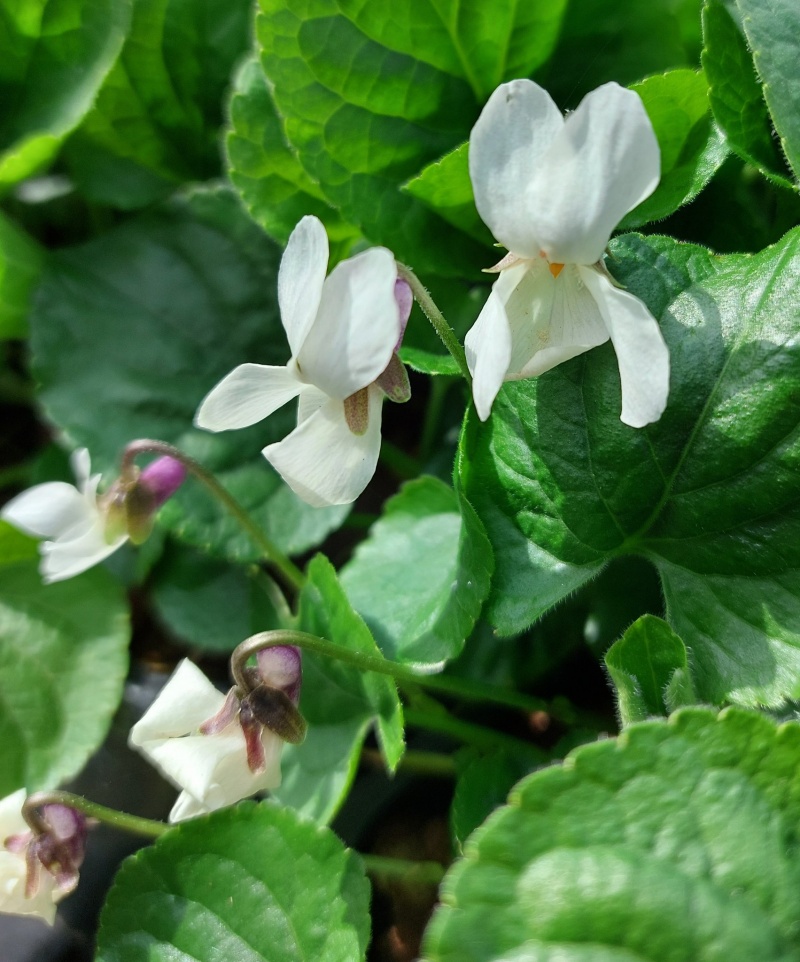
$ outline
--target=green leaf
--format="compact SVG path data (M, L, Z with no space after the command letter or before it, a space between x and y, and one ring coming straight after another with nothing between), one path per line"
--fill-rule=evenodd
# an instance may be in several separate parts
M772 0L768 5L761 0L736 0L752 53L755 68L762 82L764 95L784 152L796 178L800 178L800 93L797 82L797 66L800 53L800 7L792 0Z
M709 84L709 100L715 117L733 150L746 161L757 167L768 177L777 183L790 186L787 169L776 143L773 139L771 122L749 50L740 26L731 14L730 7L720 0L706 0L702 15L704 42L702 62Z
M325 200L321 189L306 173L288 143L264 74L257 59L250 59L243 64L236 76L229 109L230 127L226 139L227 160L229 177L254 220L280 243L285 244L291 232L302 217L308 214L316 216L325 224L335 259L338 255L345 256L358 234Z
M707 184L728 155L728 148L712 117L708 97L708 87L704 73L686 69L680 69L647 79L631 87L642 99L656 133L661 153L661 179L655 192L625 217L618 227L622 230L639 226L650 221L662 219L693 199Z
M488 423L482 424L470 413L462 442L461 483L496 549L496 569L488 616L502 633L516 633L597 573L612 557L640 554L654 562L662 579L669 623L692 651L695 689L703 701L775 705L800 692L800 593L794 571L800 564L800 504L794 479L800 455L800 351L796 336L796 303L800 273L800 229L760 254L711 257L707 251L664 238L625 236L612 244L611 267L618 279L658 317L671 355L671 387L667 410L658 423L637 431L620 423L620 389L616 358L610 345L595 349L538 378L503 386Z
M0 212L0 339L26 337L28 330L28 315L32 291L39 277L42 268L43 252L37 243Z
M204 180L220 174L219 128L223 121L222 102L233 67L248 47L251 12L249 0L136 0L128 38L93 107L82 124L71 159L73 172L81 187L95 200L127 209L155 199L186 180Z
M279 627L277 614L258 578L266 578L263 573L254 575L239 566L205 556L170 542L150 580L150 595L157 615L174 634L187 645L211 652L230 652L246 638L255 633Z
M119 585L102 569L94 569L70 580L46 586L42 585L34 544L4 523L0 528L0 557L3 561L0 587L0 798L23 786L30 791L55 788L59 782L76 774L103 741L121 697L128 664L129 623L125 597Z
M90 108L99 88L117 58L130 23L131 0L98 0L88 3L78 0L27 0L21 3L5 4L0 12L0 103L4 104L0 118L0 192L48 164L54 157L64 137L77 126Z
M281 786L272 793L283 803L320 822L330 821L343 801L354 777L363 740L374 722L387 766L394 771L404 751L402 710L394 682L388 676L358 670L332 658L303 652L303 684L300 708L309 725L306 740L299 746L287 745L283 752ZM335 570L324 556L317 555L308 566L308 581L300 593L299 629L325 638L347 649L376 654L378 649L366 625L353 609L337 579Z
M348 506L314 509L295 496L260 455L261 448L291 431L295 417L291 405L248 430L211 434L194 428L191 421L203 396L239 362L285 364L289 353L276 302L278 250L246 215L231 191L197 192L146 214L89 243L59 252L49 264L37 293L31 320L33 362L47 415L76 443L87 446L98 469L113 475L123 446L135 438L150 437L172 442L210 468L284 552L302 552L320 541L347 516ZM234 560L255 561L261 552L233 518L191 478L160 512L160 521L190 544Z
M616 689L620 715L624 726L651 716L667 715L677 707L694 702L686 648L682 641L662 619L650 615L639 618L605 654L605 664Z
M491 546L471 507L465 503L459 511L459 499L452 489L435 478L423 476L404 485L399 494L387 501L382 517L373 525L368 538L359 544L352 559L341 572L341 583L355 609L362 615L386 658L433 671L460 653L476 622L489 589L492 565Z
M415 371L429 375L460 376L461 372L457 362L450 354L439 354L419 348L408 346L403 346L400 351L401 360Z
M369 903L371 890L359 858L330 831L301 820L294 812L268 804L243 803L171 829L153 845L124 861L101 917L96 962L175 962L178 958L203 962L225 959L238 962L356 962L364 958L370 932Z
M579 747L563 763L530 775L513 790L509 805L499 811L465 844L465 858L453 866L443 882L440 906L427 932L424 958L430 962L488 962L501 959L518 962L633 962L702 959L706 962L786 962L799 956L796 897L800 874L797 852L800 839L799 775L800 727L793 723L779 728L762 716L734 709L718 717L703 709L685 709L667 720L632 725L621 737Z

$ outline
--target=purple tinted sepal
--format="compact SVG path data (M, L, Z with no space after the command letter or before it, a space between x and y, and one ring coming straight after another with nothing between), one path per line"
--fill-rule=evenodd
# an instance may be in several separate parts
M301 653L299 647L286 645L272 647L259 651L256 656L259 676L263 684L284 692L296 706L299 702L302 680L302 666Z
M82 813L62 804L52 803L43 806L41 812L41 822L47 829L37 834L28 832L12 836L5 840L4 846L8 851L20 854L24 851L27 869L25 891L26 898L33 898L39 891L42 867L53 876L59 895L66 895L78 885L80 867L84 859L88 828L87 818Z
M400 327L400 333L399 338L394 348L394 352L399 351L410 315L414 300L412 290L408 282L401 278L398 278L395 283L395 288L394 295L399 309Z
M169 456L163 456L154 461L142 470L137 483L148 490L152 495L156 507L161 507L179 488L185 480L187 473L185 466L179 461Z

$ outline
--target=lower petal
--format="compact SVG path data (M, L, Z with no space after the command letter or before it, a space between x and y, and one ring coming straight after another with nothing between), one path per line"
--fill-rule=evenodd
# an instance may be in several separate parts
M473 377L472 390L476 411L483 422L488 418L494 401L507 373L511 356L511 332L502 300L493 289L473 326L467 334L465 340L465 350L468 367Z
M83 572L96 565L112 554L128 540L128 534L123 534L110 543L105 540L102 522L98 519L96 524L76 537L69 537L54 541L47 541L40 546L41 557L40 572L46 584L70 578Z
M363 435L352 434L345 418L343 401L330 399L281 442L267 446L262 452L296 494L306 502L317 507L351 503L360 495L374 474L380 448L380 432L382 397L381 390L373 385L369 387L369 412L367 428Z
M303 385L287 367L269 366L248 363L238 366L219 382L203 400L195 416L195 424L205 430L218 431L247 427L267 417L301 392Z
M633 427L642 427L659 419L665 408L669 390L670 361L668 349L656 320L642 301L633 295L614 286L606 276L591 268L581 267L580 273L596 301L617 354L622 390L622 404L621 421Z

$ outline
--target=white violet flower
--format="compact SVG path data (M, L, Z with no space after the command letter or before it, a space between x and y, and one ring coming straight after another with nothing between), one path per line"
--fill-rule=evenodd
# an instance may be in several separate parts
M47 831L34 835L22 816L22 807L28 795L23 788L0 800L0 912L18 915L36 915L52 926L55 918L56 903L72 891L78 883L78 872L84 856L88 820L80 813L62 804L47 804L42 807L41 820Z
M92 475L89 452L82 447L72 454L71 464L78 486L59 481L36 485L10 500L0 511L0 517L29 535L46 539L40 546L40 571L46 584L70 578L96 565L114 552L138 531L147 531L152 515L177 489L185 478L185 469L175 458L160 457L127 483L119 482L105 495L97 495L101 474Z
M315 506L350 503L358 497L374 474L380 447L381 408L384 395L401 402L409 396L407 375L395 352L402 336L404 321L395 291L398 273L393 255L386 248L372 248L340 263L326 279L329 249L326 231L317 217L305 216L291 234L279 269L278 294L281 318L293 356L285 367L245 363L235 368L213 388L200 405L194 422L210 432L245 427L264 419L293 398L298 397L297 427L283 441L265 446L263 454L300 498Z
M669 388L669 354L657 322L642 301L617 286L606 272L602 259L613 229L625 215L653 192L660 178L660 149L640 96L611 82L586 95L576 110L564 118L546 91L530 80L516 80L496 88L470 134L469 167L478 213L509 253L493 270L499 273L488 300L465 340L467 360L473 376L473 396L480 419L485 420L503 381L535 376L610 339L617 354L622 390L622 421L637 428L659 419L665 407Z
M281 780L280 759L284 740L301 741L306 727L296 708L300 692L301 662L299 650L292 646L280 646L258 654L258 670L252 670L255 688L245 695L234 687L224 696L190 660L183 659L146 713L131 730L129 744L150 760L169 781L182 790L169 816L172 823L213 811L260 792L278 787ZM302 730L291 730L292 723L299 724Z

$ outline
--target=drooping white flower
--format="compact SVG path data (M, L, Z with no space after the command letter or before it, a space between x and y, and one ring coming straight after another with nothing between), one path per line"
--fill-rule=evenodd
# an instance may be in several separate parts
M397 272L394 256L385 248L372 248L340 263L326 279L329 240L319 219L308 215L301 220L290 237L280 265L278 291L281 318L293 356L285 367L248 363L238 366L213 388L200 405L195 420L198 426L211 432L246 427L261 420L292 399L298 397L297 427L283 441L265 446L263 454L300 498L315 506L350 503L358 497L374 474L380 447L381 410L384 393L380 379L391 363L402 332L402 320L395 291Z
M239 699L236 688L224 696L190 660L184 658L149 709L131 731L129 743L152 762L170 782L182 790L169 816L170 821L179 821L215 810L260 792L277 787L281 781L280 758L284 740L255 716L248 698ZM259 654L259 680L271 690L285 695L294 706L298 702L300 686L300 651L290 645Z
M55 916L57 903L74 889L78 880L78 871L83 860L86 838L87 820L82 814L61 804L43 805L41 819L48 831L34 836L22 815L22 806L26 799L26 791L22 789L0 800L0 912L18 915L37 915L52 926Z
M155 511L180 485L185 477L185 468L173 458L163 457L156 460L126 486L111 490L107 496L97 495L101 474L92 475L89 452L84 448L75 451L70 459L78 486L58 481L36 485L12 499L0 510L0 517L26 533L46 540L40 546L40 570L44 582L48 584L78 575L102 561L128 540L131 519L125 516L125 506L134 486L138 495L137 506L141 512ZM146 527L147 519L139 516L137 523Z
M503 381L537 376L563 362L611 339L617 355L622 387L622 422L638 428L658 419L665 408L669 385L669 354L657 323L643 302L613 283L603 265L604 251L613 230L622 217L652 193L660 178L660 152L653 128L638 94L609 82L587 95L575 111L564 118L546 91L530 80L516 80L496 88L471 132L468 163L478 212L509 254L493 269L500 274L482 311L465 341L467 360L473 376L473 396L480 419L485 420Z

